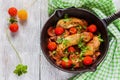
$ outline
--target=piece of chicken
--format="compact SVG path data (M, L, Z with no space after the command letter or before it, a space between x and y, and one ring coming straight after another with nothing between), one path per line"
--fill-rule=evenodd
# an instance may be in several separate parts
M56 50L58 53L62 53L65 49L71 46L76 45L78 44L81 37L83 38L83 42L87 42L91 40L93 37L92 35L91 37L92 33L90 32L84 32L80 34L75 34L65 37L62 43L58 45Z
M96 51L99 49L100 43L99 39L96 35L95 37L94 35L93 40L92 40L87 44L87 48L88 46L89 48L84 54L84 56L93 55L95 52Z
M82 19L82 20L74 17L70 17L72 18L68 18L66 21L66 19L62 19L57 22L57 26L60 26L66 29L68 29L72 27L75 27L80 25L83 26L83 27L88 25L86 21Z

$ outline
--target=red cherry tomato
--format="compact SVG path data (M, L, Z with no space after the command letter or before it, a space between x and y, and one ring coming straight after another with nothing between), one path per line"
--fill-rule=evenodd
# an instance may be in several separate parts
M17 9L14 7L10 7L12 8L9 8L8 12L10 16L16 16L17 14Z
M89 31L93 33L96 32L97 28L96 25L92 24L89 26L88 25L88 29L87 27L88 31Z
M12 24L10 24L9 27L10 31L13 32L17 32L19 28L18 25L19 24L14 23Z
M72 35L73 34L77 33L77 29L73 27L69 29L69 31Z
M83 60L84 65L91 65L93 62L93 58L89 56L86 56Z
M70 68L72 65L72 61L71 60L67 60L67 61L62 60L61 64L63 68Z
M62 35L60 34L64 33L64 28L60 27L56 27L55 30L55 34L58 35Z
M49 42L47 48L48 46L48 49L52 51L56 49L57 48L57 44L54 42Z
M75 52L76 51L74 47L69 47L68 50L68 52Z

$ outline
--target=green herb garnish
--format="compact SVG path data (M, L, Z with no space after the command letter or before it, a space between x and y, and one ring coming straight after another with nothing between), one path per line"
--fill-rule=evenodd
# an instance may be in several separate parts
M66 22L71 20L68 16L68 14L65 14L64 17L63 21L64 20Z
M78 27L81 31L82 27L80 24Z
M64 39L62 43L63 43L63 45L67 46L69 42L69 40Z
M66 19L64 19L65 22L70 21L70 18Z
M53 50L52 55L55 55L56 53L56 51L54 51Z
M82 27L85 31L87 27L85 26Z
M64 51L65 54L68 54L68 50L66 48Z
M64 38L58 38L56 42L59 44L62 43Z
M79 52L75 52L75 54L79 54Z
M81 52L84 53L91 48L87 47L89 46L84 46L82 47L81 48Z
M98 38L100 42L101 42L105 41L101 38L101 34L98 34Z
M78 48L82 48L85 44L86 43L80 42L79 41Z
M80 59L88 49L89 50L91 49L87 46L83 46L82 45L81 50Z
M19 76L21 76L23 74L27 73L27 65L19 64L16 66L16 69L14 71L15 74Z
M87 27L85 26L78 25L77 28L78 32L81 32L82 30L86 30Z
M83 38L82 35L78 43L78 48L80 48L84 46L86 44L83 42Z
M62 59L63 61L68 62L69 59L67 57L63 57Z
M65 19L69 18L67 13L66 15L65 13L64 18Z
M83 41L83 36L81 36L81 37L78 44L78 48L82 49L81 50L80 57L81 58L86 51L90 49L88 46L87 47Z

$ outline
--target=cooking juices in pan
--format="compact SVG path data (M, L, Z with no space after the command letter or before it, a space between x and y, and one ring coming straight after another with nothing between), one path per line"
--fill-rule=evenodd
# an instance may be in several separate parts
M98 58L101 54L100 50L99 49L100 45L103 41L102 37L101 39L101 34L99 33L95 24L94 23L88 24L88 22L86 20L77 18L75 17L69 17L67 16L69 15L65 14L64 18L59 20L56 25L50 25L52 26L48 28L47 32L49 37L48 38L47 48L49 51L49 56L54 60L57 65L63 68L67 68L72 69L80 68L86 66L88 66L94 63Z

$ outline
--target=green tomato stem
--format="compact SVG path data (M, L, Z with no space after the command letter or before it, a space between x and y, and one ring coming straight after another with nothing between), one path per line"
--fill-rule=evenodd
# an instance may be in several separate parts
M8 27L6 30L6 35L9 42L11 46L14 50L20 62L21 64L22 62L22 60L19 54L19 53L12 43L8 34Z

